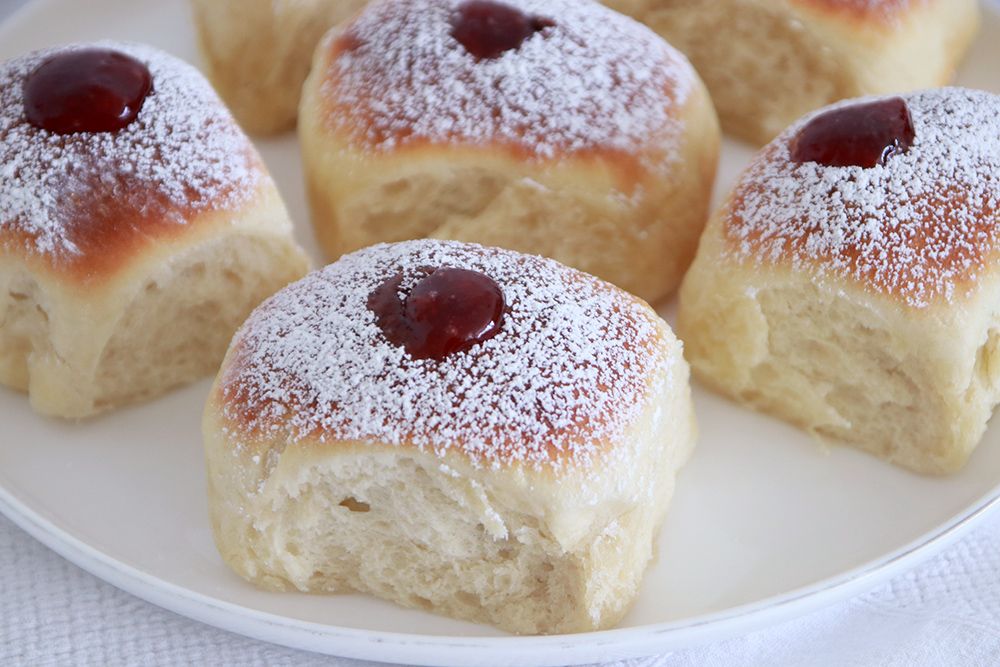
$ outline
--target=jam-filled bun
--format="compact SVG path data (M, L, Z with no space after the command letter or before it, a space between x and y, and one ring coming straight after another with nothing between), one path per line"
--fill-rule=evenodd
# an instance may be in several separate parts
M679 330L686 343L688 359L702 379L739 400L788 419L820 437L845 441L900 465L925 473L948 473L962 467L982 435L1000 393L1000 273L997 268L1000 257L1000 97L981 91L946 88L893 97L849 101L812 115L785 132L756 157L728 201L707 227L697 258L682 287Z
M642 20L690 58L709 89L725 131L758 144L766 143L802 115L840 99L913 90L947 83L972 40L980 21L978 0L714 0L710 2L692 2L688 0L604 0L606 4Z
M191 0L201 50L209 78L244 129L252 134L270 134L292 129L295 125L302 85L308 74L316 44L329 29L353 15L368 0Z
M603 278L652 302L674 289L691 259L705 219L718 156L718 124L704 87L685 58L642 25L589 0L375 0L352 21L332 31L318 47L314 67L304 89L299 126L313 219L320 243L331 258L376 242L433 237L475 242L545 255Z
M424 240L372 247L349 255L278 293L255 311L235 337L208 401L204 422L212 521L218 547L226 562L244 578L269 589L317 592L365 592L404 604L521 633L575 632L608 627L620 619L633 599L674 488L674 474L689 456L695 433L686 362L671 330L646 304L609 284L548 259L452 241Z
M106 42L33 52L0 65L0 383L29 392L32 405L43 414L77 418L150 396L215 371L233 331L261 300L306 271L305 257L292 240L285 208L261 160L205 80L191 66L146 46Z

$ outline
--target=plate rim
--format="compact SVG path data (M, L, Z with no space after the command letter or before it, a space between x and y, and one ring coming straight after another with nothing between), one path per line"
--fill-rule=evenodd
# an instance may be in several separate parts
M1000 510L1000 484L964 510L904 546L850 570L791 591L743 605L676 621L584 633L541 636L512 636L492 637L429 635L359 629L293 619L214 598L153 576L110 556L63 529L28 506L0 483L0 512L28 534L70 562L110 584L152 604L200 622L258 640L332 656L435 667L474 667L478 665L530 665L534 667L557 667L594 660L594 651L600 651L603 657L638 658L720 641L802 616L872 588L895 575L910 569L952 544L994 511ZM490 662L484 662L484 652L488 652Z
M330 656L434 667L470 667L507 665L553 667L586 662L598 660L638 658L718 642L796 618L869 590L892 577L909 570L956 542L994 512L1000 512L1000 483L960 512L903 546L843 572L787 592L723 610L672 621L577 634L492 637L432 635L360 629L299 620L215 598L157 577L110 556L64 529L9 491L0 479L0 512L26 533L62 557L92 575L144 601L193 620L253 639ZM12 30L46 6L62 0L30 0L0 21L0 33ZM1000 14L1000 0L982 0L983 12Z

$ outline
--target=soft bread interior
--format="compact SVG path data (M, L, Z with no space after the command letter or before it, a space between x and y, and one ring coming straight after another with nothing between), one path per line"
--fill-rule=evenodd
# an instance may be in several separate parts
M404 605L497 626L513 633L563 633L608 628L619 621L630 605L653 550L653 541L672 494L676 469L687 459L695 437L686 368L671 389L657 392L626 441L614 444L617 454L595 462L596 469L555 471L472 465L464 454L438 455L413 448L375 444L299 442L286 447L279 441L243 447L233 442L234 429L226 429L211 401L206 411L205 432L213 526L221 555L240 575L266 588L324 592L361 591Z
M44 349L48 343L48 316L40 301L38 285L26 270L7 266L5 270L0 267L0 383L27 392L30 378L28 360L35 344Z
M145 283L121 319L101 355L95 374L97 389L96 408L144 399L164 390L209 375L215 371L224 355L232 334L254 307L279 288L301 276L305 267L301 257L289 244L245 236L232 238L193 254L168 274L153 277Z
M297 588L304 591L361 591L412 607L500 626L515 633L574 632L615 622L623 611L621 601L632 596L635 575L650 558L650 526L656 514L651 508L632 507L591 527L593 533L572 549L562 547L540 517L499 504L476 482L456 481L426 457L390 454L379 456L346 457L301 469L295 484L275 492L271 518L260 518L253 527L273 546L260 583L274 589Z
M912 309L892 298L866 293L862 288L840 280L815 281L784 266L759 267L723 258L715 221L682 288L678 332L686 342L687 355L697 376L714 388L756 408L779 415L829 442L846 442L886 460L925 474L951 473L961 468L982 436L993 409L1000 400L1000 311L994 306L1000 297L992 280L974 305L958 308L940 305L923 310Z
M9 261L0 270L0 382L30 393L32 406L43 414L65 417L83 417L123 404L137 402L216 371L234 330L260 301L306 271L305 259L289 239L233 234L198 245L171 260L131 288L131 293L108 294L100 288L85 296L51 279L34 276L22 265Z

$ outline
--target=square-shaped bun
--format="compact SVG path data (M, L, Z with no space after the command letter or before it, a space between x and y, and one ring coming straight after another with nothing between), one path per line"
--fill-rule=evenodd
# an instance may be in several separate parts
M115 406L140 400L215 371L232 334L257 303L307 270L306 258L291 237L291 226L282 201L258 154L207 83L193 67L161 52L139 45L106 42L35 52L0 65L0 383L29 392L32 406L44 415L82 418ZM132 121L116 131L80 131L57 133L27 120L27 81L41 66L74 68L97 58L148 71L152 86Z
M803 114L841 99L919 89L947 84L975 34L979 20L978 0L714 0L705 3L686 0L605 0L605 4L641 19L689 57L710 91L725 131L758 144L766 143Z
M818 114L791 127L756 157L728 201L707 228L695 262L682 287L679 326L691 364L701 379L740 401L779 415L819 436L849 443L895 463L923 473L948 473L961 468L980 439L1000 394L1000 275L996 264L1000 251L1000 97L981 91L946 88L903 95L913 127L913 144L873 167L825 166L814 161L796 162L792 155L799 133ZM859 107L856 101L834 106L839 111ZM879 101L898 107L899 100Z
M219 552L237 573L262 587L317 592L363 591L406 605L524 633L576 632L610 627L622 617L635 596L674 488L675 471L687 460L695 435L687 368L678 339L646 304L614 287L550 260L477 245L428 240L373 247L350 255L276 294L253 314L235 338L206 407L204 426L212 520ZM507 305L495 336L440 359L417 358L389 341L370 305L380 286L397 277L389 297L409 308L422 276L437 274L441 266L479 272L497 283Z

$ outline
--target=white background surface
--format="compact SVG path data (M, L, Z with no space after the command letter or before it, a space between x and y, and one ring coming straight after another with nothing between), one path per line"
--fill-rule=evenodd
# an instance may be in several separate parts
M777 664L881 665L1000 664L1000 517L994 517L955 547L909 575L900 578L873 593L782 626L719 645L628 663L635 666ZM70 565L0 517L0 665L89 664L164 664L359 665L364 663L313 656L249 640L197 624L151 606L113 588ZM0 0L0 16L4 16L20 1Z

